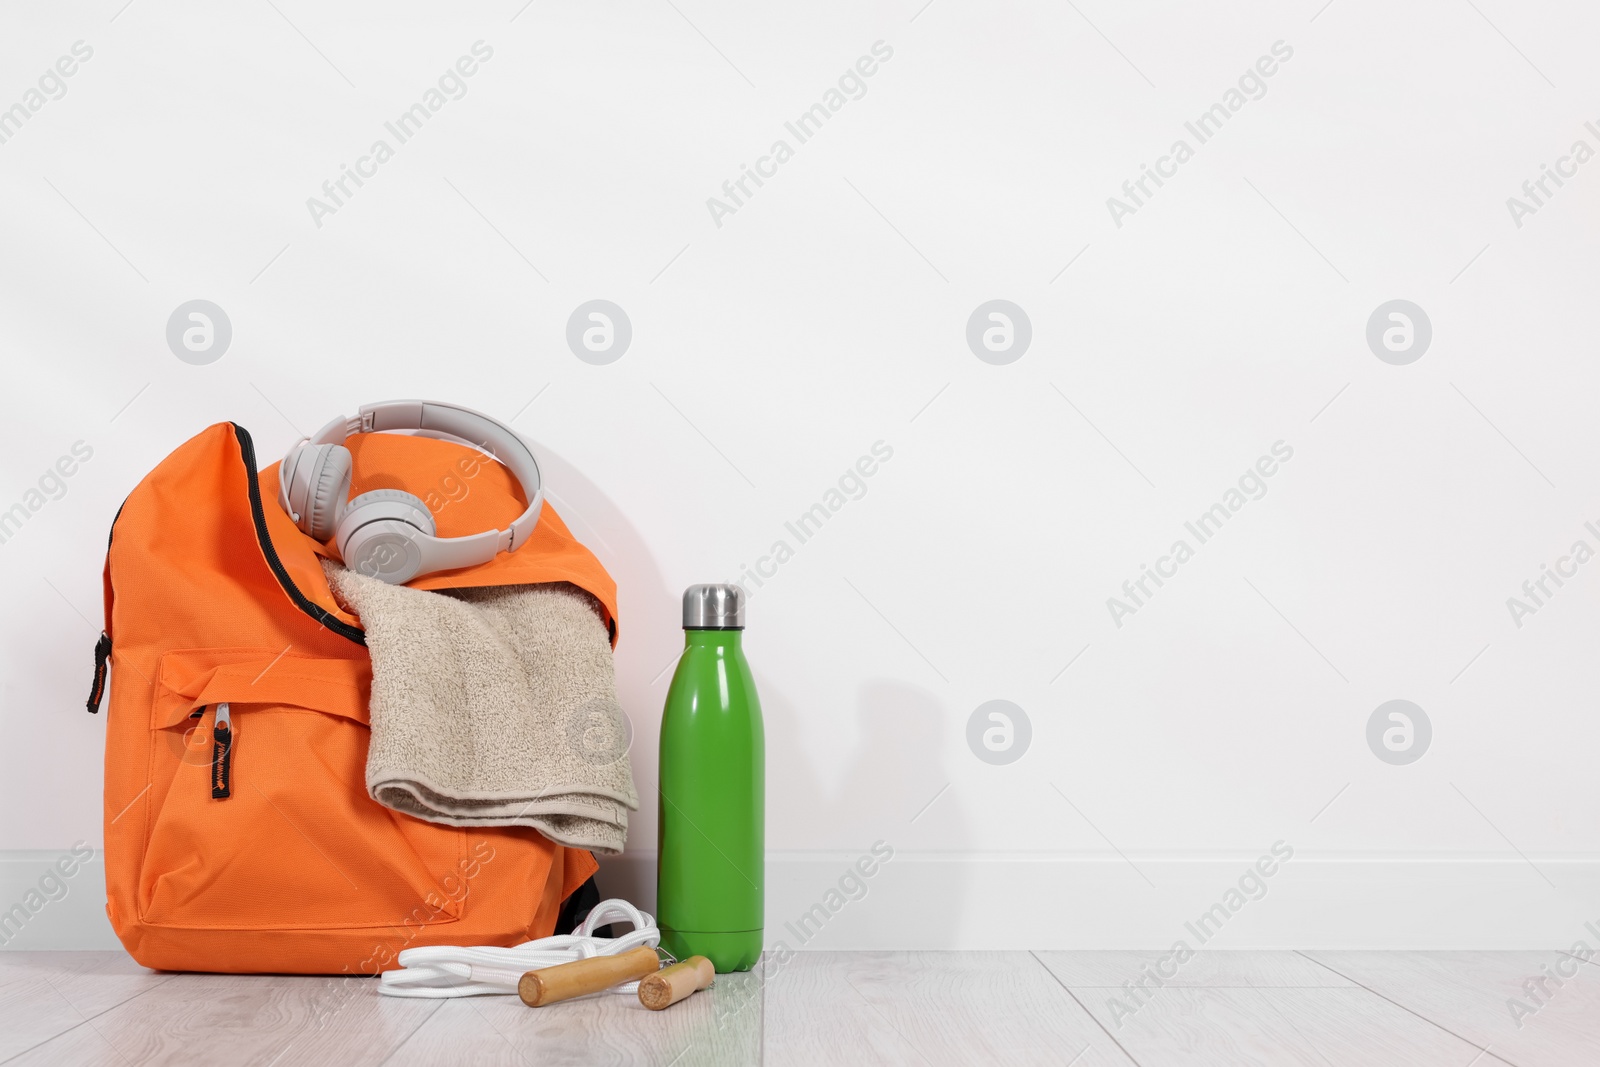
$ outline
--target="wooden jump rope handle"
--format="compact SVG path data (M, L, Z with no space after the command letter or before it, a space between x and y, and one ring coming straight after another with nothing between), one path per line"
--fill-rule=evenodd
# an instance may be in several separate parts
M640 982L638 992L640 1002L649 1009L655 1011L662 1010L711 984L715 976L714 967L708 959L702 956L695 956L649 975Z
M612 986L654 974L660 967L660 961L654 948L643 946L619 955L603 955L556 965L525 973L518 982L518 993L522 1001L530 1007L537 1007L604 990Z

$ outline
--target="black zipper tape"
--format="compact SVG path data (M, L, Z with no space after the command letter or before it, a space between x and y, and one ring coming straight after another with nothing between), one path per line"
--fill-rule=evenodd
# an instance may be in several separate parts
M297 607L327 629L362 646L366 644L364 631L341 620L305 596L294 583L272 543L266 523L252 438L243 427L232 424L239 444L247 476L249 498L256 537L269 567L288 596Z

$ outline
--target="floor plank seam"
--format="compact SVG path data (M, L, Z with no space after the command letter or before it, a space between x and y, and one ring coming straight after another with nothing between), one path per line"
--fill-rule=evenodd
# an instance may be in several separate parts
M1036 951L1029 950L1029 954L1042 969L1060 986L1079 1008L1107 1037L1122 1053L1129 1063L1137 1067L1144 1067L1139 1062L1087 1007L1076 995L1038 956Z
M1511 1067L1520 1066L1491 1051L1489 1046L1483 1046L1446 1026L1393 999L1350 976L1344 974L1325 962L1321 961L1301 950L1293 950L1297 954L1310 961L1351 982L1375 996L1479 1050L1481 1055L1487 1055Z
M10 1063L70 1034L81 1027L88 1024L88 1020L84 1020L72 1026L8 1057L4 1060L0 1060L0 1065Z
M881 1019L895 1032L905 1046L915 1053L919 1059L933 1067L931 1063L923 1053L907 1038L905 1034L861 993L846 973L844 980L860 1000Z
M1258 987L1254 990L1258 997L1267 1008L1285 1022L1300 1040L1303 1045L1314 1053L1329 1067L1334 1067L1334 1065L1315 1042L1310 1040L1288 1014L1275 1005L1262 989Z
M507 1046L519 1062L524 1062L524 1057L514 1041L509 1037L486 1016L474 1001L478 998L469 996L470 997L451 998L462 1004L464 1009L470 1009L480 1018L485 1026L499 1037Z
M177 975L169 975L159 981L146 987L90 1016L85 1020L91 1022L96 1019L164 986L175 979Z
M163 980L145 988L89 1016L83 1016L77 1007L46 979L46 983L72 1010L80 1015L80 1022L72 1025L47 1038L0 1061L0 1067L29 1054L70 1034L82 1027L91 1025L94 1020L170 982L175 976L170 975ZM91 1027L120 1057L124 1054L95 1028Z
M403 1039L375 1066L384 1067L399 1054L416 1035L437 1013L445 1005L446 999L440 999L433 1007Z
M106 1047L111 1049L123 1063L128 1064L133 1067L133 1061L114 1044L106 1034L94 1025L94 1018L85 1021L85 1025L103 1042Z
M1165 982L1159 987L1165 989L1206 990L1344 990L1362 988L1355 984L1337 985L1231 985L1209 984L1186 984L1170 982ZM1063 983L1069 988L1079 990L1120 990L1123 986L1112 986L1084 983Z

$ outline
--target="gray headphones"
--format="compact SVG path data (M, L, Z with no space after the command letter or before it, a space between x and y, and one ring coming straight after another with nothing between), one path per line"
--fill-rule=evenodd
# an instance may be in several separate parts
M497 420L462 407L435 402L393 401L363 406L355 419L336 418L311 438L293 445L281 463L279 503L303 532L321 543L333 538L346 567L391 584L401 584L426 574L481 564L526 542L535 528L543 503L542 479L534 455L518 435ZM529 507L506 529L440 539L430 510L420 498L398 489L376 489L347 500L352 478L352 455L343 443L350 434L417 429L483 449L510 470L520 484Z

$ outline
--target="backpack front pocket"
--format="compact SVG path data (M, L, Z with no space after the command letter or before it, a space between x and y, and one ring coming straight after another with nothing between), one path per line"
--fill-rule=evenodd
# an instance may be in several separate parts
M172 651L162 657L152 713L151 782L153 793L144 866L139 880L142 921L161 926L250 930L385 927L396 929L451 922L461 917L461 895L448 892L466 856L466 832L397 814L371 800L365 786L368 668L364 660L316 659L262 649Z

